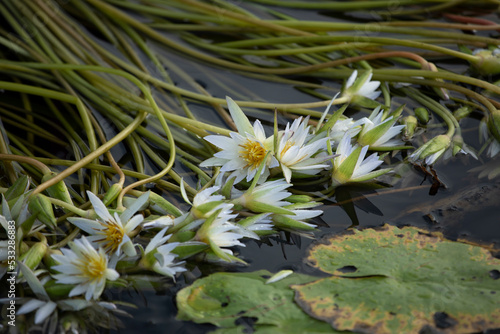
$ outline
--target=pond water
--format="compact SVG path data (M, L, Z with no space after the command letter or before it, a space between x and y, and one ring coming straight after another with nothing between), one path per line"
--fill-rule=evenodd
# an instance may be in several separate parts
M321 276L325 275L302 262L311 244L327 235L348 229L380 226L387 223L402 226L410 225L441 233L452 240L462 239L481 244L489 244L498 249L500 241L500 179L478 179L478 172L470 171L487 163L500 166L499 159L489 159L483 154L479 160L460 155L446 160L441 160L432 167L440 182L436 187L436 178L415 165L400 162L408 156L404 151L384 158L388 165L395 167L395 173L379 178L378 188L358 186L343 186L319 208L325 213L312 221L319 226L312 239L284 232L258 241L245 241L245 247L235 247L234 251L250 265L214 265L198 262L187 262L188 272L178 276L176 282L166 278L149 284L147 279L133 288L108 290L103 295L105 299L135 304L137 309L122 307L133 317L119 316L117 320L124 325L111 333L205 333L217 327L209 325L202 325L176 320L175 296L177 292L197 279L218 271L246 272L264 269L274 272L289 268L296 272ZM278 103L300 103L317 101L318 97L294 83L272 82L207 64L170 49L153 40L147 40L148 46L180 69L165 66L175 85L192 91L192 85L182 72L188 75L210 95L223 98L227 95L239 100ZM381 17L372 13L335 14L330 11L301 10L270 7L298 19L334 22L366 22ZM332 96L341 89L342 81L309 74L303 74L284 78L323 86L313 92L321 96ZM224 127L228 126L211 106L187 99L188 106L198 120ZM478 129L482 114L476 111L461 122L465 143L479 149ZM261 119L268 134L272 133L274 111L243 108L250 119ZM128 167L134 167L133 158L126 145L120 144L111 150L115 159ZM439 66L458 73L465 73L469 67L465 62L453 60L449 62L438 60ZM195 188L197 180L192 172L177 162L173 169L191 185ZM101 36L85 24L81 26L96 41L117 55L121 52L103 40ZM261 6L236 0L233 5L240 5L258 15L273 18ZM155 77L161 79L161 73L139 48L132 46ZM428 137L446 131L440 120L434 116L428 128ZM408 109L418 106L417 102L402 95L396 88L397 96L393 101L394 105L406 104ZM228 39L232 34L193 33L208 41ZM344 114L356 118L369 115L370 109L351 107ZM153 93L155 98L173 107L178 107L163 96L165 92L155 88ZM161 170L150 160L146 160L145 172L152 175ZM184 45L192 47L175 32L163 32L165 35ZM110 125L105 129L107 138L111 138L119 131ZM290 118L280 113L277 119L282 127ZM247 61L262 62L264 66L267 59L247 57ZM97 119L105 123L105 116L94 110ZM485 14L483 18L498 20L497 14ZM489 36L492 32L477 32L478 36ZM178 195L170 195L181 204L182 200ZM61 157L69 153L59 151L54 153ZM147 129L158 130L150 123ZM168 155L163 149L157 151ZM388 64L375 63L384 66Z

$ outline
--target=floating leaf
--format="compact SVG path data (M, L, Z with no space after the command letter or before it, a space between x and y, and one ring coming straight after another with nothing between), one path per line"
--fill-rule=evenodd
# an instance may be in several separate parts
M328 322L337 330L353 330L357 332L382 333L419 333L421 329L440 330L445 333L479 332L491 328L500 327L500 283L495 274L500 266L500 260L494 258L487 249L474 245L446 240L439 234L431 234L413 227L398 228L386 225L379 229L356 230L329 238L326 243L316 245L310 250L308 261L315 267L334 275L308 284L291 286L297 291L296 301L310 315Z
M199 323L209 323L226 328L228 332L235 333L242 332L241 321L253 322L253 328L256 332L281 333L333 333L330 325L310 317L301 310L293 301L294 291L288 287L293 283L304 283L309 282L315 278L306 275L294 274L272 284L264 284L272 274L267 271L262 270L250 273L217 273L195 281L192 285L181 290L177 295L178 319L183 320L189 320ZM226 331L222 328L221 333Z

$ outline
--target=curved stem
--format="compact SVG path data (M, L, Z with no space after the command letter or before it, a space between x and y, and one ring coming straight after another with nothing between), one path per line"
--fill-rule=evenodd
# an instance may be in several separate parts
M26 163L34 166L44 174L48 174L52 172L51 171L50 168L41 162L32 158L24 156L9 154L0 154L0 160L15 161L22 163Z
M101 146L95 151L86 156L82 159L70 167L61 172L55 177L43 183L33 190L30 196L32 196L42 191L67 177L86 165L96 158L103 154L117 144L123 140L139 126L144 120L147 114L144 112L140 112L133 122L131 123L123 130L110 140Z

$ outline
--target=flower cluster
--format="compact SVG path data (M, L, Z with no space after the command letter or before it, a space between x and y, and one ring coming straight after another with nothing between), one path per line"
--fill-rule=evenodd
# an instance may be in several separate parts
M389 169L373 172L382 162L377 153L373 153L364 161L368 149L395 149L405 144L398 138L405 125L395 125L402 108L387 116L380 107L375 108L369 117L364 117L356 121L350 118L342 118L331 124L327 123L317 131L308 125L309 118L300 117L293 122L286 125L285 129L267 137L261 123L257 120L252 128L243 112L231 98L227 97L230 112L238 127L238 133L232 132L229 137L218 135L210 135L204 138L221 150L202 163L201 167L221 166L220 172L229 172L228 179L234 178L235 185L244 179L249 182L258 174L258 182L262 183L270 177L282 175L289 184L294 176L303 177L316 175L323 171L330 172L333 186L347 183L365 181L386 173ZM329 152L328 147L337 147L337 153ZM371 90L369 96L375 96Z

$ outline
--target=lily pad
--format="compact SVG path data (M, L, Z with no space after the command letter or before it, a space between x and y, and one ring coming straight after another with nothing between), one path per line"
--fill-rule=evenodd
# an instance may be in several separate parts
M358 332L381 333L418 333L422 330L444 333L462 333L479 332L487 329L500 327L500 281L497 274L500 267L500 260L493 257L488 249L475 245L447 240L440 234L432 234L414 227L399 228L387 225L377 229L356 230L331 237L322 244L317 244L311 248L307 259L311 265L333 275L310 283L292 286L296 291L296 302L311 316L328 322L337 330L352 330Z
M333 333L330 324L312 318L302 311L294 302L294 292L289 286L294 283L302 284L317 278L305 275L293 274L277 282L265 284L266 281L272 274L267 271L262 270L250 273L216 273L196 281L192 285L181 290L177 295L178 319L183 320L189 320L199 323L209 323L222 327L216 332L221 333L243 333L245 328L250 326L256 333Z

